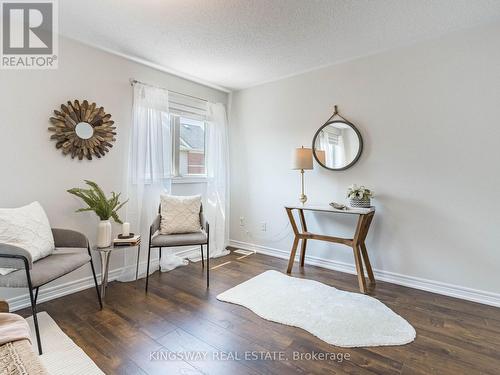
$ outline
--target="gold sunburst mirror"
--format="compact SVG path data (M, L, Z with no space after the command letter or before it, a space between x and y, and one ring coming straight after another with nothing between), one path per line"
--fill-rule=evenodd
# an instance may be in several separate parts
M93 155L99 158L106 155L110 148L113 147L112 143L116 140L115 135L116 135L114 123L111 119L111 114L106 114L103 107L97 107L96 103L89 104L86 99L81 103L77 100L73 100L61 105L60 110L54 110L54 116L49 118L52 126L47 129L55 133L49 138L56 140L56 148L61 150L64 155L70 154L72 159L76 157L81 161L84 157L91 161Z

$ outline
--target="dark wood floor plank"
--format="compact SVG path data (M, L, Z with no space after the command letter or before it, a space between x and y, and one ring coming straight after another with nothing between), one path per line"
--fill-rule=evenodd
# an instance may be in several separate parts
M87 320L83 321L77 315L72 312L64 312L64 317L57 311L51 311L50 314L58 323L60 327L68 336L74 340L77 345L85 349L88 355L96 362L102 365L99 367L106 373L146 374L135 363L126 356L123 356L121 349L117 346L115 342L109 340L104 336L100 332L94 325L90 324Z
M242 364L237 360L224 360L229 357L230 353L220 351L216 348L210 345L181 329L177 329L158 339L158 341L168 350L175 353L186 353L192 357L186 361L199 370L207 374L258 374L258 372L254 371Z
M147 309L147 305L143 304L131 304L127 302L127 296L130 292L125 288L119 288L123 290L118 290L114 293L112 298L108 298L107 307L113 310L113 312L129 322L133 325L135 329L139 329L153 339L160 337L178 328L172 323L163 317L164 314L157 314ZM141 316L141 320L137 320L137 316Z
M500 309L378 281L376 288L371 291L372 295L409 321L417 330L417 339L408 345L388 347L342 348L331 346L301 329L267 321L242 306L221 302L215 298L218 294L271 268L283 272L286 268L286 260L255 254L239 260L236 253L225 257L211 260L211 266L229 263L211 271L211 285L209 291L205 287L205 271L199 262L165 273L155 273L150 277L149 294L144 292L145 280L128 283L109 283L105 308L99 312L94 289L89 289L41 304L38 311L47 311L59 325L96 363L107 374L292 374L381 374L385 375L442 374L495 374L500 367ZM303 269L295 266L291 276L313 279L342 290L358 292L357 276L306 265ZM200 361L195 358L155 359L151 352L169 354L184 352L207 353L220 361ZM241 358L250 351L257 353L279 352L288 359L283 361L259 358L242 362ZM333 353L350 359L316 361L293 357L313 353ZM20 312L25 316L30 315L29 309ZM233 360L226 360L235 355L241 356Z

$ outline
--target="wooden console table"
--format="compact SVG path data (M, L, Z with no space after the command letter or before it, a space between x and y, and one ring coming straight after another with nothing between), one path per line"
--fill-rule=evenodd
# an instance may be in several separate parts
M300 240L302 240L300 258L300 267L304 266L305 253L306 253L307 240L312 239L335 243L343 244L353 249L359 286L361 292L366 294L366 285L363 267L363 261L371 284L375 285L375 280L369 259L365 244L365 240L368 233L371 222L375 213L375 208L350 208L346 210L342 210L336 209L328 205L305 205L295 205L285 206L286 211L295 236L290 255L288 266L287 273L291 273L295 258L297 248ZM305 210L312 211L354 215L359 215L354 238L344 238L315 234L308 232L304 214ZM293 214L293 210L297 210L299 214L299 218L301 223L302 231L299 231Z

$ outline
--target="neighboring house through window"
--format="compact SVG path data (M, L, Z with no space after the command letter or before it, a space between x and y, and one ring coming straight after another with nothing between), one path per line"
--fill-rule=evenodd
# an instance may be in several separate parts
M170 124L172 131L173 151L172 164L173 177L204 177L206 174L206 122L205 124L207 103L203 101L191 97L173 93L169 97Z
M189 176L205 176L205 122L196 119L192 119L185 117L173 115L171 121L173 128L174 147L173 148L174 172L176 177Z

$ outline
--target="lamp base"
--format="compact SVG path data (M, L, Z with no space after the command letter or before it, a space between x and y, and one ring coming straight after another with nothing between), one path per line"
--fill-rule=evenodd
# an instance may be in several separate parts
M299 198L299 200L303 205L307 200L307 196L305 194L301 194Z

